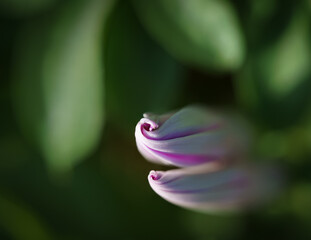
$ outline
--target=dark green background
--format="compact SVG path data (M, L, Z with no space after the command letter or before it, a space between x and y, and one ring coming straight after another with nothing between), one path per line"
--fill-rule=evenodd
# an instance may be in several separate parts
M80 23L84 11L92 1L67 1L49 0L15 1L3 0L0 4L0 114L0 239L209 239L213 240L232 239L311 239L311 110L310 106L311 94L311 5L310 1L278 0L242 0L220 1L220 11L226 8L236 19L236 24L218 20L212 27L209 40L231 28L238 32L244 52L238 53L242 61L224 62L220 56L227 48L205 42L201 46L192 41L191 31L204 31L204 26L185 26L191 22L187 18L204 18L205 14L212 14L206 6L206 12L191 10L192 15L183 15L183 1L174 0L169 4L161 4L165 0L138 1L111 1L111 9L104 12L100 21L96 21L98 34L92 34L92 11L86 19L87 25ZM147 182L149 170L166 168L146 162L136 149L134 134L135 126L144 112L164 113L193 103L199 103L217 108L237 111L247 119L254 130L254 141L251 161L269 162L280 165L286 174L286 184L282 192L271 202L259 208L235 214L224 215L197 213L182 209L167 202L154 193ZM58 147L41 144L50 131L41 129L53 106L62 106L62 100L57 98L57 89L65 90L66 99L79 99L73 103L77 119L61 145L70 152L66 157L58 159ZM74 81L65 86L63 80L54 85L57 80L45 75L44 70L66 72L68 67L68 78L85 74L85 85ZM67 60L79 50L86 55L97 43L99 47L90 58L77 65ZM99 125L86 123L88 128L82 129L85 119L97 118L97 113L102 113ZM62 57L50 66L46 55L54 51ZM97 105L90 100L99 90L101 103ZM91 79L99 78L101 88L93 86ZM78 98L73 93L85 91L86 99ZM204 7L209 1L190 0ZM229 30L225 35L230 46L231 37ZM66 50L76 43L75 51ZM48 42L57 37L53 46ZM184 19L180 24L178 17Z

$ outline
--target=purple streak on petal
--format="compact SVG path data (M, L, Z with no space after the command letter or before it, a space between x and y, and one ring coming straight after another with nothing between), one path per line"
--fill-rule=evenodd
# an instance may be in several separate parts
M144 157L148 160L152 162L157 163L163 164L163 162L156 158L152 152L148 149L147 149L145 145L139 142L137 142L137 147L139 151L143 156Z
M149 130L149 125L148 123L144 123L143 127L141 128L143 135L147 138L151 140L157 140L159 141L164 140L168 140L185 137L191 135L198 134L206 132L214 131L219 129L224 126L220 123L216 123L212 125L208 126L190 129L187 129L183 131L179 132L173 132L161 137L153 137L149 136L147 132L153 131L157 129L155 129ZM146 124L146 128L145 126Z
M216 192L233 189L236 188L240 188L247 187L249 183L248 183L247 179L243 178L237 178L239 179L232 180L232 181L227 183L227 182L217 185L205 188L188 190L169 190L163 189L161 190L169 193L184 194L202 193L207 192ZM171 181L167 181L167 182L161 184L166 184L170 182ZM156 180L158 179L154 179L152 180ZM175 178L174 181L176 180Z
M205 163L214 161L219 159L218 157L205 155L197 155L183 154L171 153L167 153L155 150L150 148L146 146L148 148L156 155L166 160L167 161L171 162L171 164L178 166L192 166Z
M157 141L159 140L151 140L146 138L140 133L137 134L137 140L151 149L163 152L167 152L180 154L197 155L202 155L223 156L226 152L234 150L232 147L232 140L226 136L226 132L222 131L218 131L214 132L209 132L191 135L184 137L174 139Z
M202 107L194 106L188 106L178 111L173 114L169 114L157 116L153 114L144 114L144 120L155 120L159 124L159 128L154 131L149 131L146 128L143 134L146 138L156 140L166 140L190 135L199 133L210 130L211 131L216 128L220 127L219 124L224 120L216 114L209 110Z
M179 132L171 133L165 136L158 139L156 140L167 140L184 137L191 135L207 132L216 130L222 127L223 124L218 123L214 123L216 124L212 125L196 129L190 129L186 131L182 132Z
M164 152L156 150L148 146L152 145L150 144L148 145L144 143L144 136L143 136L139 133L141 132L136 130L136 133L137 147L141 154L148 160L155 163L175 165L176 166L182 167L187 166L192 166L205 163L212 162L219 160L219 156L221 156L218 151L213 150L215 154L216 155L206 154L191 154L168 152ZM177 150L175 146L175 151L179 151ZM206 151L204 148L202 149Z
M214 162L221 159L220 158L220 157L216 155L214 156L205 154L186 154L170 153L158 151L150 148L146 145L142 143L138 142L137 145L138 149L141 153L146 159L156 163L167 164L182 167L199 165L201 164Z
M181 178L182 177L177 177L172 179L171 179L164 182L157 182L155 181L155 184L162 185L168 184L173 182ZM159 180L157 179L152 179L154 180Z

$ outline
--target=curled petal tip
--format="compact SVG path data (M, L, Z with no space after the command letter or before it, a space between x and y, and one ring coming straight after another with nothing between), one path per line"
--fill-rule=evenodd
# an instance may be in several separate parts
M154 181L156 181L160 179L162 175L161 173L153 170L151 172L150 170L149 177Z
M140 130L142 131L144 130L148 131L152 131L156 130L159 126L156 122L148 118L142 118L140 121L141 128L144 128Z

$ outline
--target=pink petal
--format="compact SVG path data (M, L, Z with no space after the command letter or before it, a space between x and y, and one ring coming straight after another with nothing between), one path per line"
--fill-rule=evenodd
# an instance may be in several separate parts
M156 163L167 164L181 167L197 165L221 160L236 155L241 155L247 151L248 143L248 132L237 124L226 121L226 119L213 112L202 107L194 106L189 106L173 114L157 116L148 114L137 124L135 132L136 140L138 149L143 156L148 160Z
M260 203L272 196L279 187L280 179L275 169L265 167L253 166L240 166L227 169L212 169L209 167L193 167L182 169L166 171L151 171L148 177L149 183L154 191L163 198L170 202L179 206L195 210L204 211L216 211L237 210Z

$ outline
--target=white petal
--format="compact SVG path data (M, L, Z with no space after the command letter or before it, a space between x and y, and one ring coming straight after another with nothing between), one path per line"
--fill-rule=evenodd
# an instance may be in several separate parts
M242 209L245 207L260 203L270 197L278 188L280 181L276 173L275 169L265 167L253 166L240 166L227 169L219 169L212 171L208 168L201 167L172 170L164 172L160 171L151 171L148 177L149 182L154 191L159 195L168 201L179 206L201 211L221 211Z
M183 109L173 114L169 114L158 116L151 114L145 114L143 119L137 124L135 132L136 140L138 149L146 159L153 162L172 165L181 167L198 165L222 159L233 159L233 156L241 156L247 151L248 141L244 138L249 134L246 130L239 127L239 125L224 118L205 108L196 106L191 106Z

